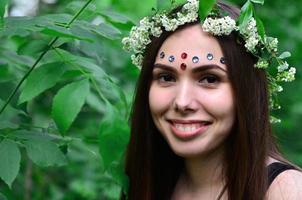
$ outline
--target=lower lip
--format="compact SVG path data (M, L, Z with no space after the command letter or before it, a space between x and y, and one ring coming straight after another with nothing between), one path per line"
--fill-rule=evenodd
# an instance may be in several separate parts
M206 125L203 125L199 128L192 132L187 132L181 131L178 129L172 124L170 124L172 131L174 134L176 136L181 139L190 139L202 134L207 130L210 124Z

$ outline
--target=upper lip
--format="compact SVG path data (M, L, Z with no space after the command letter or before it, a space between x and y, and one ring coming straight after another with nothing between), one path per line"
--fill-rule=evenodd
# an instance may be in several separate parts
M202 120L196 120L192 119L190 120L174 119L168 119L167 121L171 123L184 124L194 124L198 123L207 124L211 124L211 123L210 121Z

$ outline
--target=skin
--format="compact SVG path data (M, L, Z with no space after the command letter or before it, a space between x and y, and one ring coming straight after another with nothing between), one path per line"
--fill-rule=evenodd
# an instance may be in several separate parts
M234 101L231 85L228 78L226 65L220 63L220 59L223 55L219 44L214 37L202 31L201 25L193 25L177 32L171 35L162 45L159 52L165 52L166 56L162 59L158 56L156 59L153 72L153 80L150 87L149 100L151 113L155 124L174 152L185 159L185 163L186 169L175 189L174 199L194 199L198 198L211 199L215 198L223 186L224 182L222 179L221 172L225 149L224 144L227 137L230 133L235 118ZM181 137L175 132L179 132L183 135L191 135L190 131L180 131L189 126L201 127L199 133L195 134L191 137ZM206 59L207 52L214 54L214 59L210 61ZM192 63L192 57L196 55L201 59L198 63ZM177 58L171 64L168 60L168 55L173 55ZM182 60L180 56L184 52L188 53L188 58ZM185 70L180 69L181 62L187 65ZM177 125L184 128L177 129Z
M287 170L278 175L272 183L267 192L266 199L269 200L301 200L302 198L302 175L301 171L293 170ZM269 164L274 162L278 162L279 161L272 158L269 158L268 163Z
M219 62L220 59L223 55L220 47L215 38L202 31L201 25L193 25L174 33L166 39L160 49L154 65L153 76L149 94L149 104L154 123L173 151L178 155L184 158L185 164L185 169L178 181L172 197L173 200L208 199L216 199L225 184L222 174L224 160L225 144L226 139L230 133L235 120L234 101L232 88L227 75L227 67ZM280 174L274 181L268 190L266 199L271 200L294 200L302 199L302 173L296 170L289 170ZM197 135L184 129L189 126L191 127L201 127ZM206 59L207 52L214 54L214 59L210 61ZM193 56L198 56L201 60L195 64L191 61ZM174 55L176 59L172 63L167 60L169 55ZM183 51L189 55L185 60L180 57ZM278 161L268 157L267 164ZM181 63L186 63L186 70L180 68ZM162 58L159 57L160 52L164 52L166 57ZM221 199L227 199L227 192L224 193Z

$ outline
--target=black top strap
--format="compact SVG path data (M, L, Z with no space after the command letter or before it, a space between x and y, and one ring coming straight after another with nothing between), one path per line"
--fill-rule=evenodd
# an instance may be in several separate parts
M286 164L279 162L273 162L275 163L271 163L267 168L268 168L268 187L269 187L276 177L281 173L287 170L293 169L297 169L295 167L288 164Z

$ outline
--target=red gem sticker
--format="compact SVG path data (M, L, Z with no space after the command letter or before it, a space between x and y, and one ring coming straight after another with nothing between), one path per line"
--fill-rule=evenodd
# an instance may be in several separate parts
M186 54L185 52L181 54L181 58L184 59L188 58L187 57L187 52Z
M182 70L185 70L186 68L187 67L185 63L182 63L180 67Z

